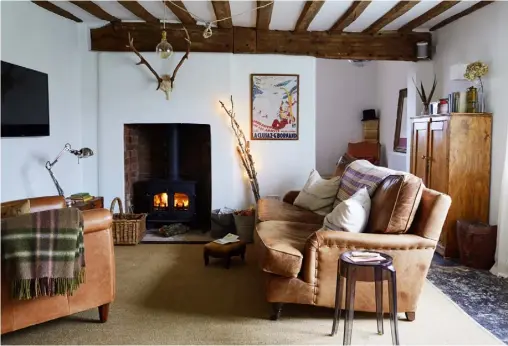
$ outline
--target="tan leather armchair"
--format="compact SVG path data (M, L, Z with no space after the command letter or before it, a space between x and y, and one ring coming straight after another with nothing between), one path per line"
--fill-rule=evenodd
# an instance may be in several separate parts
M386 253L393 257L397 276L398 312L404 312L409 320L414 320L418 301L451 201L450 197L430 189L424 188L421 200L410 228L406 234L386 234L364 233L358 234L339 231L318 230L322 228L317 219L318 215L299 209L291 204L298 193L294 191L289 192L282 201L262 200L258 203L258 217L260 222L256 226L255 241L261 268L266 274L266 300L273 303L274 311L273 320L279 317L283 303L307 304L333 308L335 303L335 295L338 260L341 253L352 250L374 250ZM376 312L374 282L358 282L356 288L355 311ZM388 311L387 286L384 290L384 311ZM345 305L345 293L341 299L342 309Z
M114 251L111 231L112 215L106 208L83 211L84 221L84 231L86 274L86 283L81 285L73 296L66 296L44 297L25 301L15 300L10 297L10 282L2 271L1 296L1 330L2 334L93 308L98 308L101 323L107 321L109 309L109 305L115 298L115 266ZM30 198L30 211L35 212L66 207L64 198L60 196Z

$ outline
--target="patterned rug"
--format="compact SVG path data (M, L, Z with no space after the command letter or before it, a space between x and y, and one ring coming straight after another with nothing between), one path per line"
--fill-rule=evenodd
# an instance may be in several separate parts
M450 260L445 259L439 255L435 254L428 276L429 280L449 297L477 322L500 339L506 344L508 344L508 279L498 277L485 270L480 270L466 267Z

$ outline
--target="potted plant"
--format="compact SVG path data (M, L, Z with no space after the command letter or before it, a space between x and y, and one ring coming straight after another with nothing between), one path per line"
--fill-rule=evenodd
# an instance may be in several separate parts
M465 74L464 75L465 78L472 82L477 82L479 86L478 101L478 112L485 112L484 90L483 86L482 77L488 73L488 65L480 61L476 61L467 65Z
M427 97L423 84L423 82L421 82L421 88L419 89L414 80L413 78L413 82L419 95L423 105L423 109L421 115L429 115L430 113L429 106L437 84L437 80L435 75L432 88L429 95Z

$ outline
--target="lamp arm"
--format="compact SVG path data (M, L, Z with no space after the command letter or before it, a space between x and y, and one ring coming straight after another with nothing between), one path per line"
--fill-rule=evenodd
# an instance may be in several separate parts
M52 171L52 167L57 163L59 159L63 154L63 153L67 151L72 151L71 146L68 142L52 162L48 161L47 161L45 166L49 173L53 181L58 192L59 196L64 196L64 192Z

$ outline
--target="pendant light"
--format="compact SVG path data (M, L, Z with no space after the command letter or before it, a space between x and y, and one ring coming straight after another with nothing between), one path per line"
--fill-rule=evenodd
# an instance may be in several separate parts
M163 59L167 59L171 57L173 53L173 48L169 42L167 42L167 34L165 30L166 14L166 9L165 0L163 0L164 14L162 35L160 43L156 46L156 52L162 60Z

